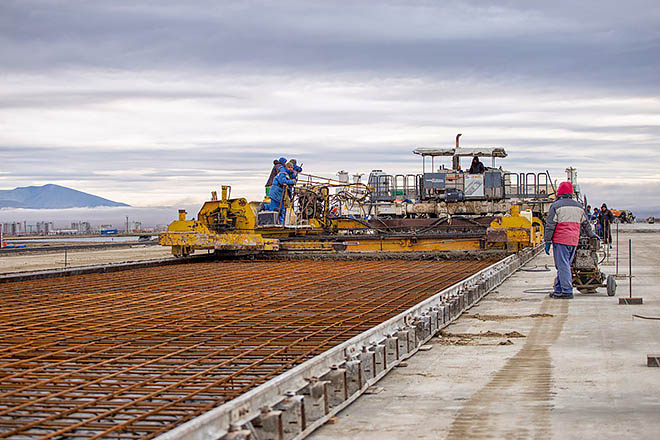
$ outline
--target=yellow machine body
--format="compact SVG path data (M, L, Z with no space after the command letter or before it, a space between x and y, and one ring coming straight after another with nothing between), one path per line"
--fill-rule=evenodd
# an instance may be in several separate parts
M171 246L174 256L186 256L197 250L239 251L243 250L252 251L271 251L278 250L278 240L266 238L262 235L255 232L256 222L256 209L244 198L229 199L230 187L222 186L222 198L218 200L217 193L213 191L211 200L204 203L197 216L197 220L186 220L186 214L185 210L180 210L178 220L171 223L167 232L159 235L159 243L164 246Z
M490 224L487 235L487 240L491 247L501 247L509 250L516 251L526 247L539 245L542 242L544 233L543 222L536 217L533 217L530 212L525 213L526 215L521 214L518 206L514 205L511 210L510 215L505 215L497 218Z
M510 215L499 217L491 222L484 237L458 237L442 238L411 234L374 234L364 221L347 218L332 218L325 216L307 219L302 225L282 226L278 225L258 226L258 211L260 202L249 202L243 198L230 198L231 188L223 185L221 199L214 191L210 200L205 202L195 220L186 220L186 211L179 211L179 219L170 224L166 233L159 234L159 243L164 246L171 246L173 255L186 256L198 250L261 252L265 251L386 252L418 252L493 249L504 249L515 251L527 246L534 246L542 242L543 232L542 221L528 213L521 214L515 205Z

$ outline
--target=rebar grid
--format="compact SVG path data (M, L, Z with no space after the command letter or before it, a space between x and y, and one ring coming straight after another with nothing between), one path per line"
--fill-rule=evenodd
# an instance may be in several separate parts
M388 261L296 261L218 262L150 268L114 273L0 284L0 438L152 438L174 427L375 326L453 284L494 263L494 260L441 262L392 260Z

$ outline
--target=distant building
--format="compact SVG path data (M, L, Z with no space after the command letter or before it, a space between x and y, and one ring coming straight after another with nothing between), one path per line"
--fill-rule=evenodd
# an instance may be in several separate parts
M55 229L53 225L53 222L47 222L43 221L41 222L37 222L36 225L36 233L40 235L49 235L54 233Z
M75 230L77 234L89 234L91 230L91 226L89 222L80 221L71 223L71 230Z
M16 236L21 234L22 232L22 224L19 222L14 222L10 223L8 222L2 224L3 234L7 236Z

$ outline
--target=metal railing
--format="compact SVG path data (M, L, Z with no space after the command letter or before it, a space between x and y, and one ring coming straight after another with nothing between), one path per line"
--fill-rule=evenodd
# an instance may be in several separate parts
M417 199L420 193L419 182L419 176L412 174L399 174L394 176L394 194L395 198L401 198L406 199L413 200Z
M526 173L504 173L504 192L505 198L544 198L554 192L552 185L547 173L535 173L530 172Z

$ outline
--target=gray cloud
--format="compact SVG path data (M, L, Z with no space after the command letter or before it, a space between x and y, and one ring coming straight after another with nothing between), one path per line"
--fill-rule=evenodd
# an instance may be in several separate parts
M512 74L542 83L575 82L657 90L658 64L660 57L660 37L657 32L660 10L657 1L632 1L623 6L617 1L551 3L543 2L427 2L320 2L298 1L262 2L196 2L192 5L179 2L98 2L8 1L1 6L3 68L8 70L57 69L84 66L88 67L135 70L149 69L222 68L288 70L292 68L325 72L353 70L389 73L425 73L506 77Z
M415 146L450 145L456 132L463 132L465 145L506 145L511 156L502 164L513 170L548 170L559 179L567 166L576 166L590 194L635 208L660 207L660 102L658 91L660 72L660 3L649 1L550 2L534 1L451 1L319 2L307 1L253 2L155 2L17 1L0 2L0 68L4 74L0 89L0 187L57 183L135 205L158 205L199 202L221 184L232 183L235 192L257 200L273 157L297 156L312 173L333 176L338 169L365 172L378 167L390 172L418 172L422 161L410 152Z

